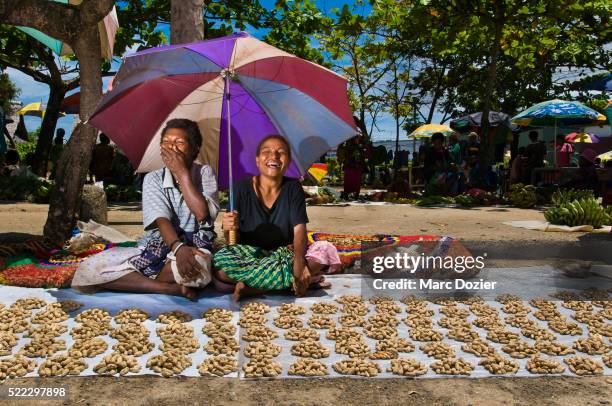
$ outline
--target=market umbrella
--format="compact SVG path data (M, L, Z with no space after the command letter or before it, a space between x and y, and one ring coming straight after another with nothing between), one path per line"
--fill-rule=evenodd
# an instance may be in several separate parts
M543 102L530 107L512 118L513 123L524 126L543 127L554 127L555 145L556 150L557 126L572 126L581 127L603 123L607 120L605 116L579 102L555 99Z
M447 136L454 132L449 126L441 124L426 124L420 126L407 136L409 139L424 138L430 138L433 134L438 132L442 133Z
M203 143L198 159L216 169L220 188L230 186L230 209L232 202L232 180L258 173L254 160L258 143L268 134L280 134L290 142L293 160L287 174L296 177L304 174L324 153L357 134L346 91L347 82L344 78L325 68L294 56L243 33L238 33L226 37L195 43L164 46L142 51L126 57L113 82L113 89L104 95L89 122L107 135L123 150L138 172L147 172L163 167L160 151L161 131L168 120L175 118L188 118L198 122L203 138Z
M79 114L80 108L80 91L69 96L67 96L62 100L61 107L61 111L67 114Z
M600 141L599 137L593 134L587 133L582 133L574 132L565 136L565 141L573 143L599 143Z
M46 110L46 106L41 102L34 102L28 104L17 111L17 114L21 116L33 116L43 118Z
M477 112L472 114L457 118L450 121L450 127L456 131L465 132L469 131L470 127L480 127L482 120L482 112ZM491 111L489 113L489 123L491 127L503 126L509 128L513 127L512 126L509 115L501 112Z
M308 173L319 182L321 182L323 178L327 175L328 171L328 165L323 163L315 163L308 169Z
M98 23L98 27L100 35L101 45L101 54L103 58L110 60L113 55L114 39L119 26L115 5L110 12L103 20ZM51 49L58 55L62 56L74 54L74 52L69 45L60 40L53 38L42 32L29 27L21 26L16 27L31 36ZM60 3L74 5L80 5L83 0L51 0Z

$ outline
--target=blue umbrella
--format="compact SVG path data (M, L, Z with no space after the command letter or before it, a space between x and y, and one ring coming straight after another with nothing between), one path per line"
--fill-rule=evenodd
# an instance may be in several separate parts
M558 126L576 126L581 127L603 123L607 120L604 115L576 101L567 101L556 99L542 102L530 107L512 118L513 123L524 126L543 127L554 127L555 139L555 150L556 148L556 135Z

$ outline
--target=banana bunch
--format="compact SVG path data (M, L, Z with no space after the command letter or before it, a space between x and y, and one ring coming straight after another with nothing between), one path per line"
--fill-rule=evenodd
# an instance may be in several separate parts
M583 225L591 225L596 228L600 227L609 220L609 216L604 208L599 205L598 201L594 198L582 199L562 203L557 207L549 208L544 214L547 221L553 224L567 225L573 227Z
M525 185L518 183L511 186L509 190L508 197L511 203L521 208L530 208L536 205L536 188L532 185Z
M552 194L551 199L553 205L558 207L563 204L582 199L589 199L594 198L593 191L586 189L565 189L563 190L559 189Z

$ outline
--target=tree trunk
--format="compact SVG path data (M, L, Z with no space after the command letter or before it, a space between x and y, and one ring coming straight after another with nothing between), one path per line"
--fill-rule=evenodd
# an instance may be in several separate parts
M479 165L480 163L479 174L480 182L484 185L488 166L490 161L491 152L490 150L491 146L489 141L488 134L490 128L489 115L494 90L497 86L497 65L500 48L500 43L503 32L504 24L504 10L500 0L495 1L496 14L496 18L494 22L494 37L490 53L490 60L487 70L485 91L484 91L482 107L482 117L480 131L480 148Z
M81 86L80 115L81 123L74 130L58 162L56 177L56 185L51 194L48 218L44 228L44 235L56 243L62 244L70 237L72 229L76 223L80 209L82 191L91 159L92 151L97 135L96 129L87 124L83 124L94 110L101 96L100 50L101 46L97 26L91 25L82 28L79 36L74 45L74 49L80 66L80 82Z
M203 7L204 0L171 0L171 28L170 43L175 44L186 43L200 41L204 39Z
M61 104L66 93L66 89L60 79L60 83L55 83L50 86L50 93L45 114L41 126L35 152L35 157L33 165L33 171L40 176L46 176L47 164L50 155L54 133L60 112Z

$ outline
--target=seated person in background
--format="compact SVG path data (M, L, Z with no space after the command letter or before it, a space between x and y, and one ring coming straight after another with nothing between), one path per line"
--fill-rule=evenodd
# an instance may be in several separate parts
M444 135L441 133L434 133L431 138L432 144L425 154L424 170L424 176L426 184L426 191L430 194L435 194L444 195L453 193L456 185L457 177L457 168L454 164L448 151L444 145Z
M518 154L512 162L510 174L510 184L521 183L525 183L526 165L525 147L520 147L518 150Z
M124 291L181 295L193 300L197 295L195 288L202 288L211 281L211 258L212 244L215 237L214 224L219 208L216 178L212 168L207 165L201 165L194 162L201 146L202 139L197 123L186 119L171 119L161 133L161 155L165 167L146 174L143 184L143 215L145 234L139 245L143 247L139 255L132 256L110 268L109 264L113 263L113 250L93 256L82 264L75 274L72 286L83 291L92 287Z
M9 149L6 154L4 164L1 175L4 176L13 176L13 172L14 173L19 170L20 166L20 158L17 150Z
M579 168L572 180L568 182L563 186L567 188L584 189L592 190L596 196L600 194L600 187L597 175L597 169L595 165L595 160L598 154L593 150L588 148L583 150L579 157L578 164Z
M214 254L213 263L215 271L214 280L218 289L223 290L233 289L235 301L244 296L261 294L273 290L283 290L292 288L297 296L304 295L312 279L319 276L323 269L306 258L307 248L307 217L304 193L298 180L284 176L291 162L291 149L286 139L279 135L271 135L264 138L258 145L255 159L259 174L237 182L234 187L234 200L236 211L225 213L223 220L223 227L227 241L229 231L237 231L240 244L225 246Z
M90 168L90 178L95 175L95 182L107 182L108 179L111 173L111 169L115 152L114 148L110 144L110 139L102 132L99 137L100 143L94 146Z

